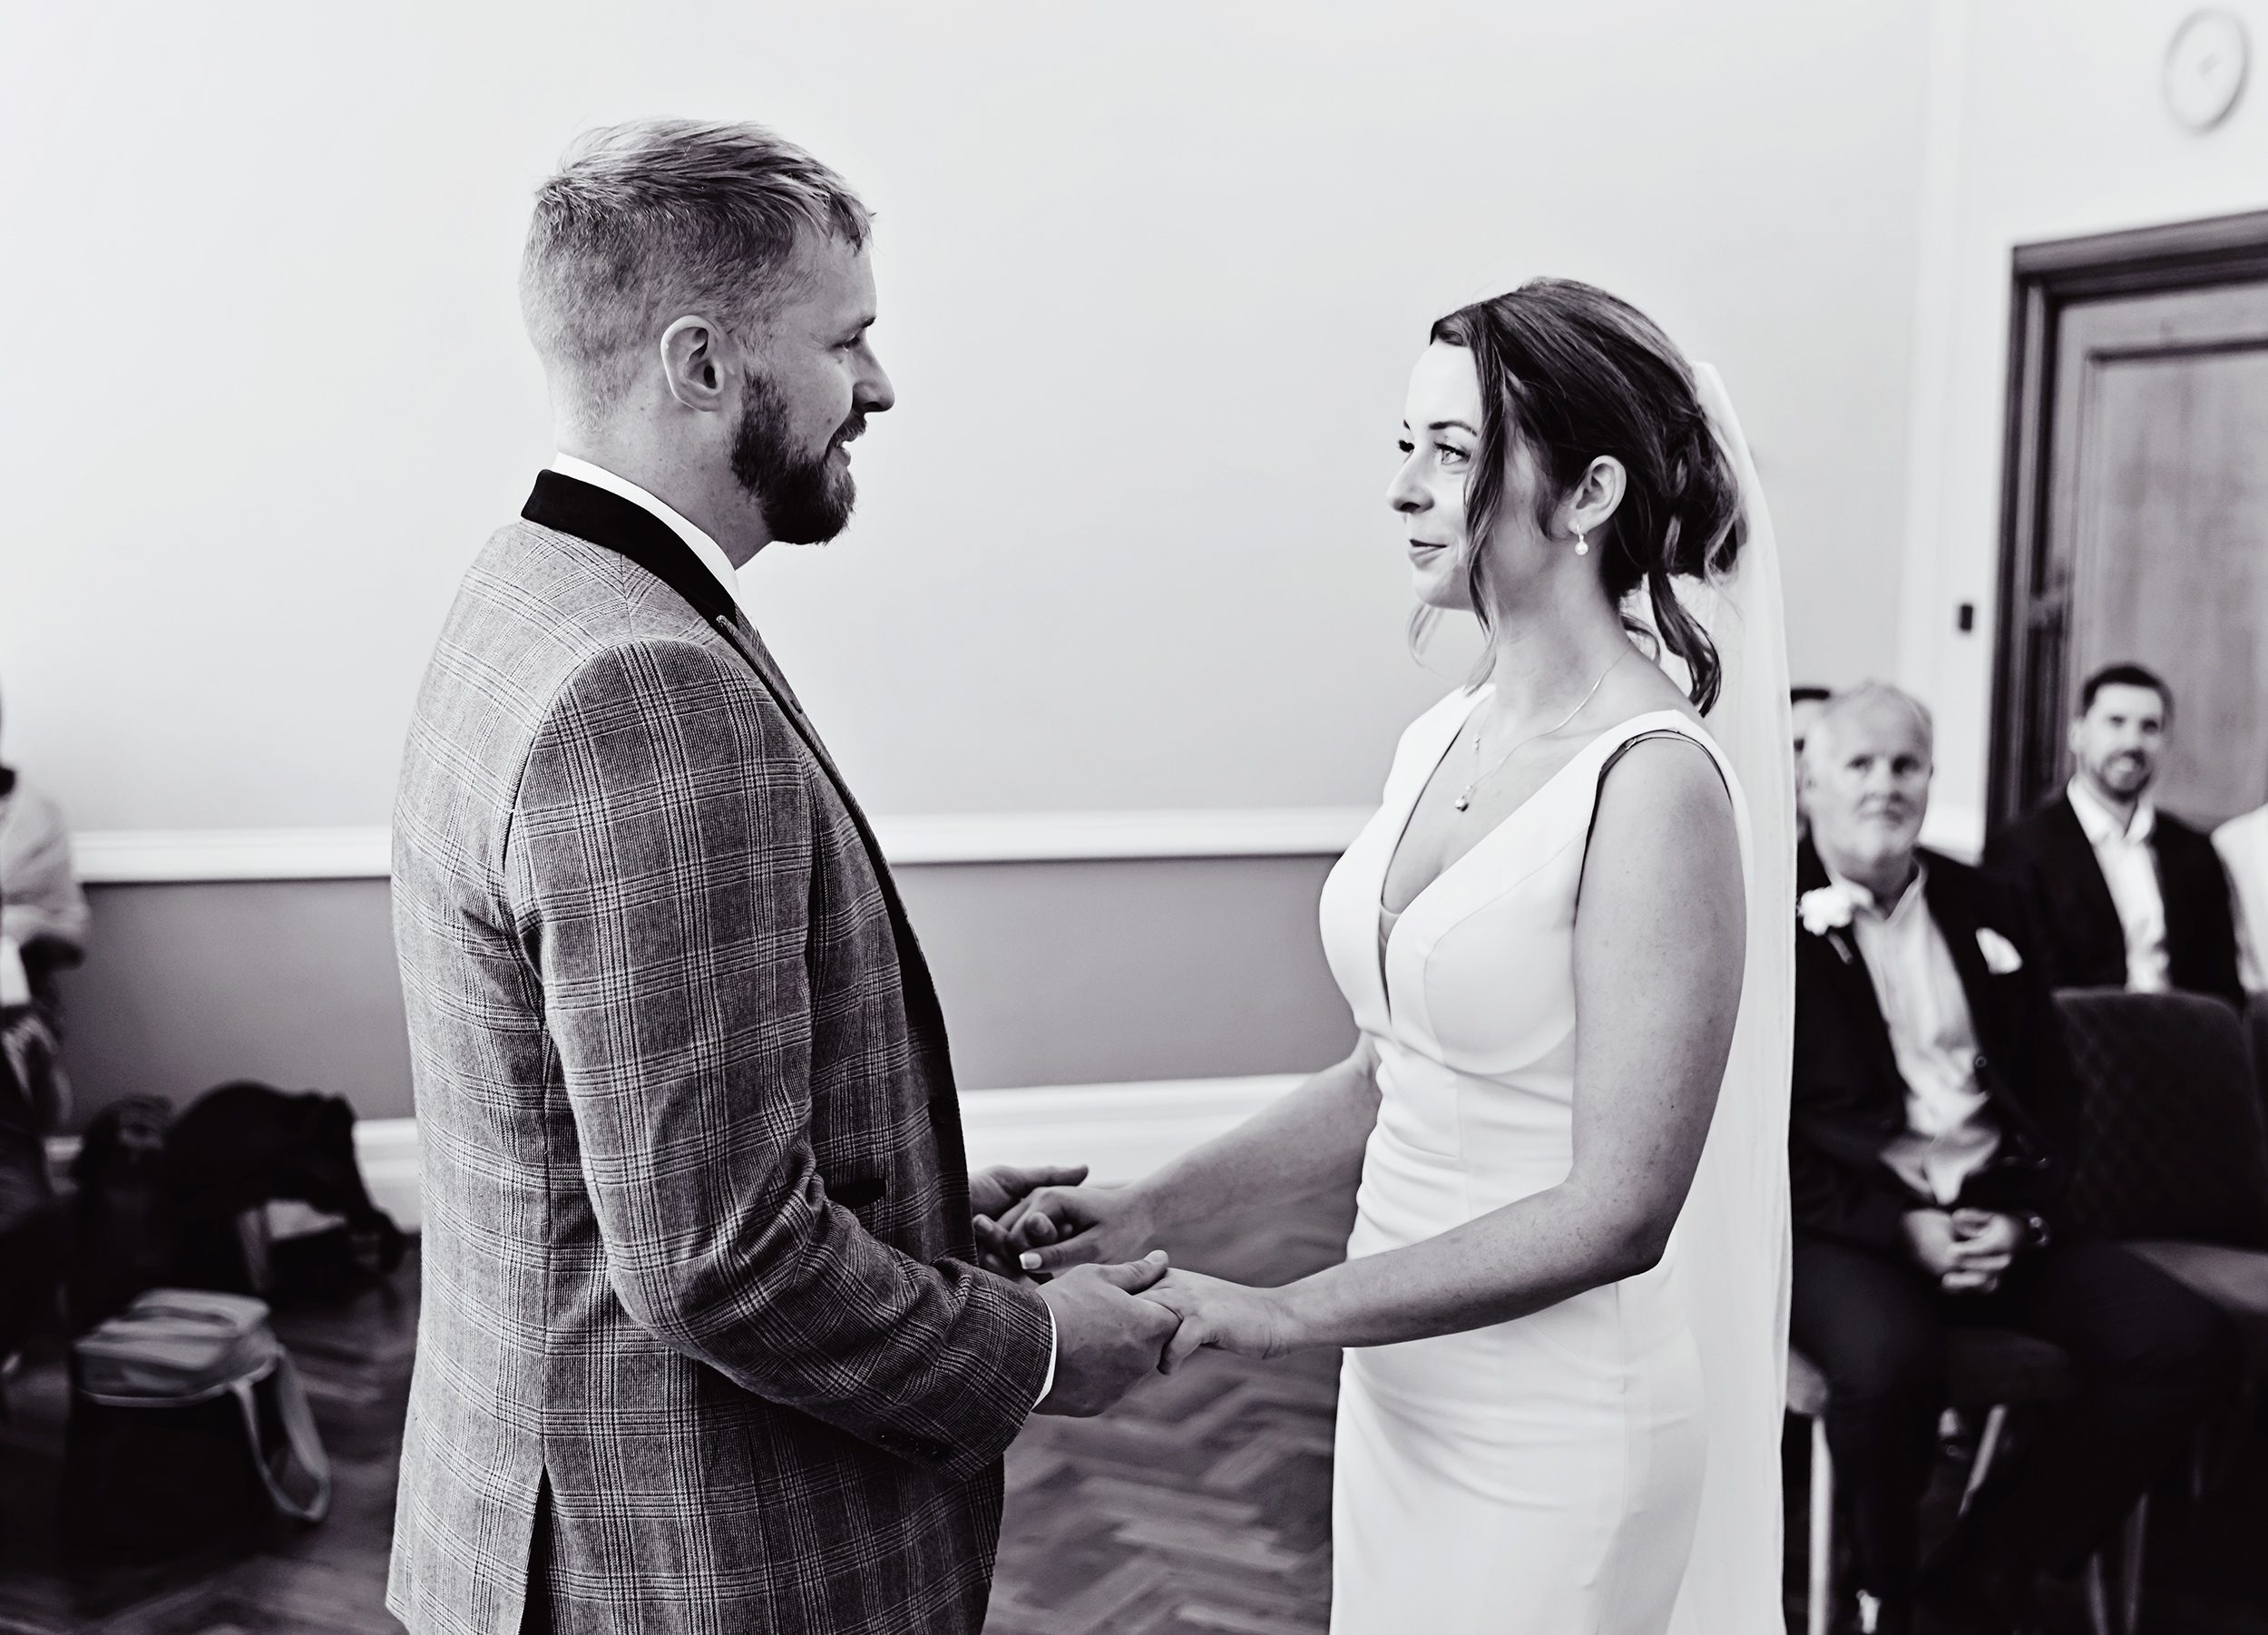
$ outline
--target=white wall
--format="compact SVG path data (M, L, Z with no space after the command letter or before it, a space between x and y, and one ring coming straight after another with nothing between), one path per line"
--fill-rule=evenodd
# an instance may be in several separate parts
M2191 0L2126 0L2076 5L2066 0L1938 0L1933 8L1930 171L1916 305L1913 462L1908 510L1900 667L1903 680L1938 709L1938 808L1949 832L1974 838L1982 823L1997 593L2011 250L2019 243L2262 209L2268 197L2268 0L2233 0L2253 45L2253 84L2226 123L2202 136L2182 129L2165 111L2159 86L2164 54ZM1965 600L1979 607L1975 633L1955 631L1956 608Z
M272 827L384 822L406 714L427 647L464 562L519 502L548 442L538 375L519 335L513 277L529 189L580 127L654 111L765 118L843 169L879 211L880 348L903 401L860 446L860 519L831 551L767 553L750 572L774 643L872 805L884 812L1362 803L1373 798L1398 727L1443 686L1404 655L1405 573L1383 494L1407 367L1439 311L1542 270L1592 278L1634 299L1726 374L1758 449L1787 545L1797 674L1843 681L1892 661L1921 176L1927 15L1906 0L1246 5L607 4L134 4L17 8L0 73L0 152L10 252L0 263L11 388L0 411L10 502L0 613L9 758L39 772L85 829ZM2075 89L2057 139L2116 147ZM1981 181L1994 200L2030 172L2005 159ZM1980 53L2015 52L2011 7ZM2057 47L2093 72L2108 41Z

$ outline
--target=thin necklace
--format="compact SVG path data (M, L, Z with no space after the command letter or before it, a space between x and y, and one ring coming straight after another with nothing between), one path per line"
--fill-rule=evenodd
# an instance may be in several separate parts
M1570 723L1593 699L1608 674L1629 654L1626 651L1607 666L1574 709L1553 726L1519 739L1485 769L1478 769L1482 735L1477 725L1473 740L1473 751L1476 769L1475 775L1453 802L1454 809L1460 812L1468 811L1473 796L1481 783L1500 771L1511 757L1527 745L1556 732Z

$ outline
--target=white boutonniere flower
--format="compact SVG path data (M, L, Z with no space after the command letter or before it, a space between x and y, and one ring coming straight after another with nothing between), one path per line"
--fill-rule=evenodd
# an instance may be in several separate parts
M1799 899L1798 911L1805 930L1815 935L1825 936L1832 931L1848 929L1852 924L1857 905L1850 891L1840 884L1832 884L1804 893Z
M1995 975L2009 974L2022 970L2024 963L2019 951L2006 936L1989 927L1980 927L1977 934L1978 945L1989 973Z

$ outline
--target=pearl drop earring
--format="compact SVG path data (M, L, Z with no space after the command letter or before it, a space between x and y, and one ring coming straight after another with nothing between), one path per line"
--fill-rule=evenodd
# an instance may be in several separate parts
M1589 549L1585 533L1579 530L1575 548L1575 553L1579 556L1588 555Z

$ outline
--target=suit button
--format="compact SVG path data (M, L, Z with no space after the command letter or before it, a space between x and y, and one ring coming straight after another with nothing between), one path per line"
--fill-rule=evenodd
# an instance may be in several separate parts
M1973 1066L1974 1071L1980 1072L1984 1071L1989 1065L1987 1057L1980 1052L1974 1058Z

